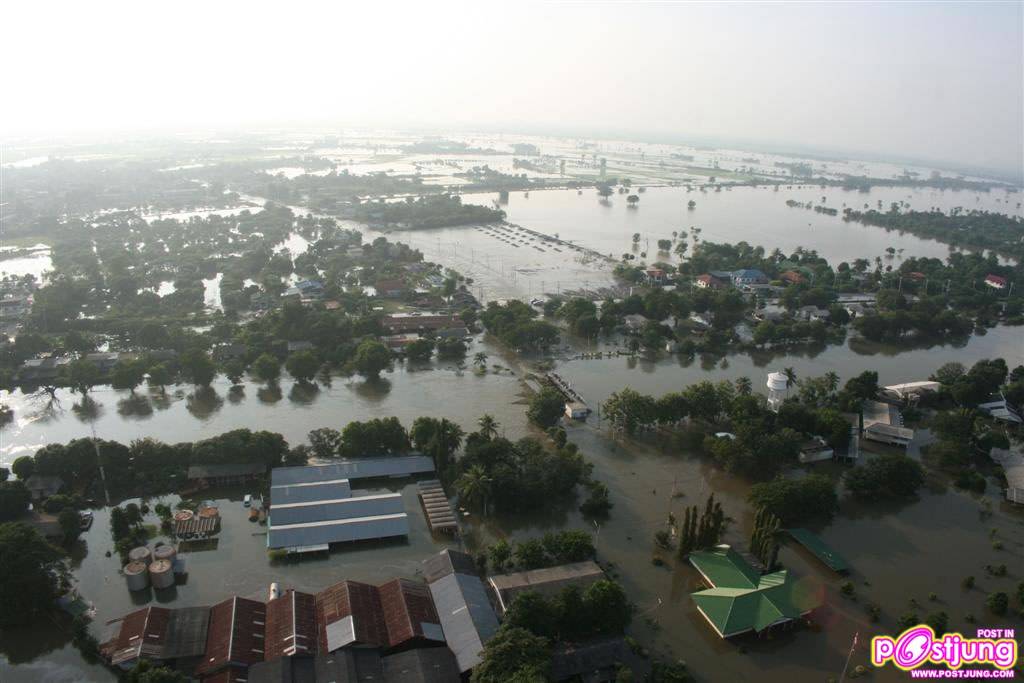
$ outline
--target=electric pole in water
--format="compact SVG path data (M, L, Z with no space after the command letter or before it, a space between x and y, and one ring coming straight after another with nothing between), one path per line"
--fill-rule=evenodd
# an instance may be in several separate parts
M848 654L842 673L839 679L839 683L843 683L846 675L850 660L855 649L858 641L859 632L855 632L849 653Z
M97 463L100 473L104 491L105 501L108 506L110 505L110 498L105 476L105 470L102 464L95 428L95 424L90 424L94 449L96 455Z

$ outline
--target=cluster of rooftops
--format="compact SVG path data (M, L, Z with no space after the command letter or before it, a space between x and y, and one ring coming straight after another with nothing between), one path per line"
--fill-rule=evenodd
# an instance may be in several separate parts
M593 561L490 578L494 598L479 575L471 555L448 549L422 562L422 579L395 578L380 585L344 580L313 594L291 589L280 591L274 583L266 601L236 595L215 605L180 608L148 606L107 623L109 631L99 650L112 665L128 669L143 659L174 668L206 683L302 683L373 681L419 681L435 683L457 681L479 663L484 645L499 629L498 612L520 592L531 589L550 596L571 583L586 585L605 576ZM560 679L570 678L596 666L614 669L625 649L619 639L561 648L552 664Z
M314 593L272 588L268 601L235 596L210 607L170 608L150 605L109 623L111 630L100 650L112 665L129 668L142 658L172 666L207 683L235 681L353 681L365 678L337 677L340 669L379 671L382 681L419 680L453 681L478 662L483 645L498 629L497 618L470 557L456 551L445 551L424 563L426 581L396 578L379 585L345 580Z

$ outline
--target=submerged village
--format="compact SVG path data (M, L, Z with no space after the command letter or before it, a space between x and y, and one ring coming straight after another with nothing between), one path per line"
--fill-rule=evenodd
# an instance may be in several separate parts
M1024 607L1024 231L1019 187L1008 181L920 168L724 149L558 138L344 132L229 139L147 139L101 146L5 152L0 297L0 680L269 682L476 681L897 680L898 669L870 667L867 642L922 622L938 633L1021 626Z

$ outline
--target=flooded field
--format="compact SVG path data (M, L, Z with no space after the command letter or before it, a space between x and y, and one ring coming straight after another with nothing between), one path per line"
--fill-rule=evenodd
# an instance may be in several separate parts
M617 258L632 249L632 234L641 234L641 250L647 250L647 261L664 260L675 263L677 256L657 255L657 239L671 239L673 231L686 235L691 227L699 228L701 241L733 243L743 241L764 247L768 253L777 247L787 254L799 247L813 249L836 266L839 262L885 255L886 247L902 250L901 255L946 259L951 249L944 243L841 220L842 208L877 208L880 201L885 211L892 202L904 201L916 210L928 210L933 206L945 211L958 207L1021 215L1020 195L996 191L985 193L889 188L876 188L867 193L795 185L791 188L739 187L719 192L704 192L671 187L653 187L643 192L635 209L628 206L624 195L614 195L603 203L593 190L556 190L511 194L506 210L510 222L581 244ZM785 205L788 199L838 209L838 217ZM463 201L490 205L497 195L466 195ZM697 202L693 210L686 208L689 200ZM899 258L885 261L897 266Z

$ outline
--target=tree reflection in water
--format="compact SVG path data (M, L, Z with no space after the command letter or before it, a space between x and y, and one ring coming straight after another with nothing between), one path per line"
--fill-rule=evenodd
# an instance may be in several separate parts
M283 394L279 385L275 383L260 387L257 391L258 400L262 403L267 404L274 404L278 402L283 398Z
M131 395L119 401L117 405L117 411L119 415L123 417L147 418L153 415L153 406L147 397L137 394L131 394Z
M80 402L72 406L72 411L81 422L85 423L94 422L103 415L102 404L97 401L87 394L84 394Z
M190 414L199 419L207 419L220 410L224 402L223 398L210 386L198 387L193 394L189 395L187 399L187 409Z
M311 404L318 396L320 392L320 386L315 382L307 382L299 381L294 383L289 393L289 400L293 402L305 405Z

